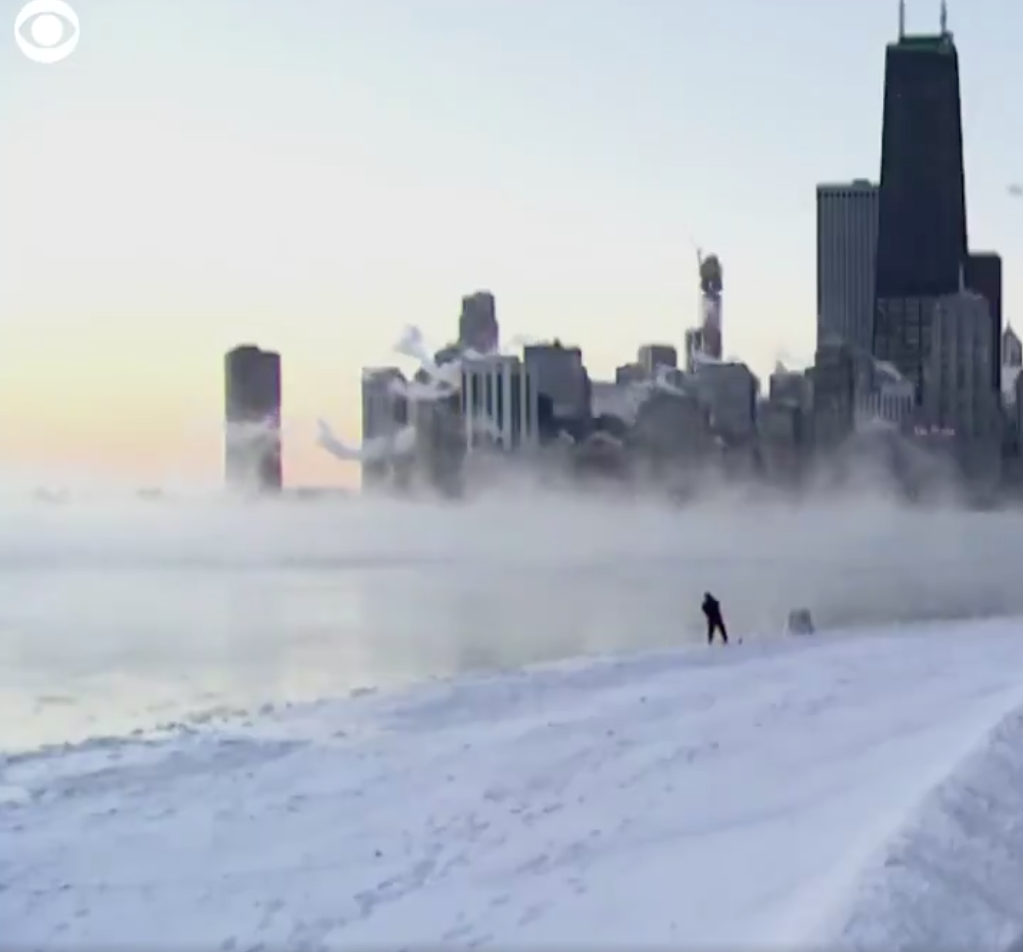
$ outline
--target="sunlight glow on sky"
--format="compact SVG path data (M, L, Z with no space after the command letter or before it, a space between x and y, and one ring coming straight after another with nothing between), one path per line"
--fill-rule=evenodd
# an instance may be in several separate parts
M0 210L0 449L7 466L75 466L155 483L175 476L217 479L221 466L222 353L241 341L281 350L284 360L287 477L290 483L344 482L352 475L310 444L318 414L351 438L358 435L360 366L392 362L389 348L406 323L418 323L438 347L452 338L461 294L485 287L495 291L503 334L556 335L581 345L594 377L607 377L645 341L680 342L698 306L693 238L722 256L725 278L724 349L766 374L777 360L809 361L814 331L814 188L817 181L878 175L884 43L894 37L895 0L862 0L853 19L847 6L749 0L486 0L218 0L214 5L165 0L76 0L83 38L71 60L46 68L25 61L12 41L0 51ZM1006 263L1006 310L1011 321L1020 286L1016 263L1023 249L1023 203L1010 200L1005 187L1023 176L1014 90L1023 89L1023 71L1014 43L1023 13L1003 0L970 0L950 7L962 63L971 245L1001 251ZM910 4L910 29L935 29L938 0ZM20 3L0 0L0 13L12 22Z

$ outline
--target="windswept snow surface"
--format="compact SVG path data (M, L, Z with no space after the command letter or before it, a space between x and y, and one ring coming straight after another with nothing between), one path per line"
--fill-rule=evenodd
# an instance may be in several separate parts
M19 948L404 948L443 945L505 947L804 947L1008 949L1023 930L1023 628L1006 623L596 660L431 684L393 698L370 694L260 715L200 719L153 735L12 756L0 767L0 946Z

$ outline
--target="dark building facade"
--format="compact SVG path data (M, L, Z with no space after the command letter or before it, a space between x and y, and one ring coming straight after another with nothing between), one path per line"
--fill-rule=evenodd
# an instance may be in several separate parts
M365 368L362 377L362 436L363 444L376 439L394 439L399 430L409 425L409 402L398 386L405 382L404 375L397 367ZM387 484L391 480L399 484L406 481L407 471L406 460L386 459L363 460L361 464L361 487L365 490L371 490Z
M929 339L930 301L959 291L964 281L967 262L967 232L958 54L951 34L944 29L935 36L902 36L886 49L881 168L879 186L875 310L872 348L876 357L892 362L907 378L920 382Z
M581 349L577 347L566 347L558 339L550 343L527 345L523 351L523 360L537 388L539 399L539 434L541 442L546 443L556 439L563 430L578 439L588 431L591 420L591 382L584 363Z
M428 400L414 401L409 408L409 422L416 428L417 460L426 482L442 495L453 498L463 495L465 484L465 463L468 452L465 418L462 412L462 394L455 391L451 396ZM434 361L438 367L461 358L460 347L452 345L437 352ZM413 378L420 383L430 383L431 377L421 368Z
M912 382L914 389L914 404L919 406L923 400L923 388L926 369L930 356L930 343L935 311L942 297L885 297L877 299L874 356L891 364L903 378Z
M488 291L478 291L463 298L459 321L459 345L464 348L471 349L481 353L488 353L497 349L499 338L499 326L496 314L496 302L493 294Z
M998 254L989 252L985 253L976 252L969 255L966 264L965 283L970 290L983 296L988 303L993 326L993 344L991 358L991 371L992 389L998 392L1001 386L1002 342L1003 325L1002 304L1002 260Z
M261 491L279 491L283 484L283 473L280 431L282 395L280 354L251 345L242 345L225 354L225 418L226 422L225 475L229 487L257 489Z
M819 449L829 449L838 446L850 436L854 427L856 362L851 346L841 341L826 341L817 348L814 365L811 370L814 442Z

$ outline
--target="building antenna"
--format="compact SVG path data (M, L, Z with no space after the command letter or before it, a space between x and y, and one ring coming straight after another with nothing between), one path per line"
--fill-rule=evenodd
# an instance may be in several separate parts
M906 0L899 0L899 26L898 39L902 40L905 35Z
M947 0L942 0L940 11L940 32L943 37L948 36L948 15Z

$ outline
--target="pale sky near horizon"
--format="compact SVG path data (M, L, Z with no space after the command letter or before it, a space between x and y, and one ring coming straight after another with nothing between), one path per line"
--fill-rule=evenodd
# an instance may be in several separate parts
M0 57L0 469L94 472L141 483L220 478L223 351L250 341L283 352L288 482L344 483L353 475L311 444L317 415L357 441L360 366L395 362L389 349L405 324L416 323L437 347L453 337L461 294L484 287L495 291L503 335L557 336L581 346L594 378L606 378L646 340L680 344L697 308L694 239L722 257L725 278L724 349L765 374L778 358L803 364L811 357L814 329L814 188L818 181L878 176L884 47L897 30L896 0L714 0L71 0L81 22L81 42L70 60L47 68L24 60L8 32ZM1006 315L1011 322L1022 292L1023 204L1008 197L1007 185L1023 177L1017 93L1023 89L1022 8L1002 0L952 0L949 19L961 52L970 246L1004 255ZM939 0L908 0L909 30L936 31ZM0 0L9 25L22 3Z

